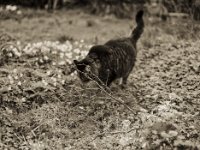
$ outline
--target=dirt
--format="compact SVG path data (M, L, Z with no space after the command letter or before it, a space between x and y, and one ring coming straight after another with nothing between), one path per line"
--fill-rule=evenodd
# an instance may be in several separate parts
M200 116L199 112L200 98L200 53L199 49L200 45L197 32L199 28L199 23L186 20L173 20L165 22L151 22L145 17L146 24L144 33L138 43L138 51L137 62L131 75L128 80L128 85L125 89L121 89L117 83L112 85L109 92L105 91L94 82L84 85L80 82L75 73L68 74L73 59L80 59L84 57L91 46L95 44L99 44L111 39L129 35L131 30L134 26L134 20L126 19L118 19L113 16L95 16L87 14L80 10L58 11L54 13L49 13L39 10L22 10L22 13L32 14L27 17L2 19L0 23L1 42L0 93L0 149L105 149L200 149Z

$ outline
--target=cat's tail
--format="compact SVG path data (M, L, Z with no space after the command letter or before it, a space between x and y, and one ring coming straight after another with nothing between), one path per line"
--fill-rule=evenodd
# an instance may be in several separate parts
M141 10L137 12L135 19L137 24L136 28L132 31L131 38L134 43L136 43L140 37L143 32L144 28L144 24L143 17L144 12L145 11Z

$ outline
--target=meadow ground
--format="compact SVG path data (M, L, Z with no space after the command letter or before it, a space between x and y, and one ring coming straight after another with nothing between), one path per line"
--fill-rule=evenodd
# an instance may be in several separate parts
M173 19L166 22L152 22L146 16L145 21L146 25L144 33L138 43L138 55L136 65L128 81L127 89L120 89L115 83L111 87L111 93L106 92L94 83L82 85L76 77L76 73L68 74L72 60L83 58L91 46L95 44L100 44L110 39L128 36L134 25L134 20L126 19L118 19L113 16L95 16L84 13L80 10L60 11L52 14L44 11L21 10L25 17L15 16L1 16L0 27L0 42L1 46L0 59L0 149L94 149L190 149L200 149L200 44L198 32L200 28L199 22L191 22L191 19L183 20Z

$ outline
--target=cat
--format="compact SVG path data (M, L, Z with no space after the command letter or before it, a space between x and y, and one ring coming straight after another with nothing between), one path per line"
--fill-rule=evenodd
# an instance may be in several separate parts
M107 86L110 86L111 84L115 79L122 78L122 85L126 85L127 84L127 80L134 66L135 65L137 52L136 45L137 42L143 32L144 28L143 14L144 14L143 10L139 10L141 11L138 11L135 18L137 25L135 29L132 32L130 37L121 38L119 39L111 40L102 45L96 45L92 47L87 55L84 59L80 61L76 60L73 61L76 67L78 74L79 77L83 83L87 83L91 80L96 80L99 84L103 84Z

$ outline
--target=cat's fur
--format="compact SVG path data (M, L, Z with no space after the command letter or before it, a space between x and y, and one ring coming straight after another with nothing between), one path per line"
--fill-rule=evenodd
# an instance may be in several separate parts
M102 83L108 86L116 79L118 78L122 78L123 80L123 84L126 84L127 80L127 79L135 64L137 52L136 48L136 44L138 40L143 32L144 26L143 16L143 12L142 10L137 13L136 18L137 27L133 30L131 35L130 37L122 38L114 40L111 40L107 42L103 45L98 45L94 46L90 49L88 54L84 59L80 61L74 60L74 64L75 64L78 70L78 75L82 82L87 82L91 80L91 79L95 80L100 83Z

